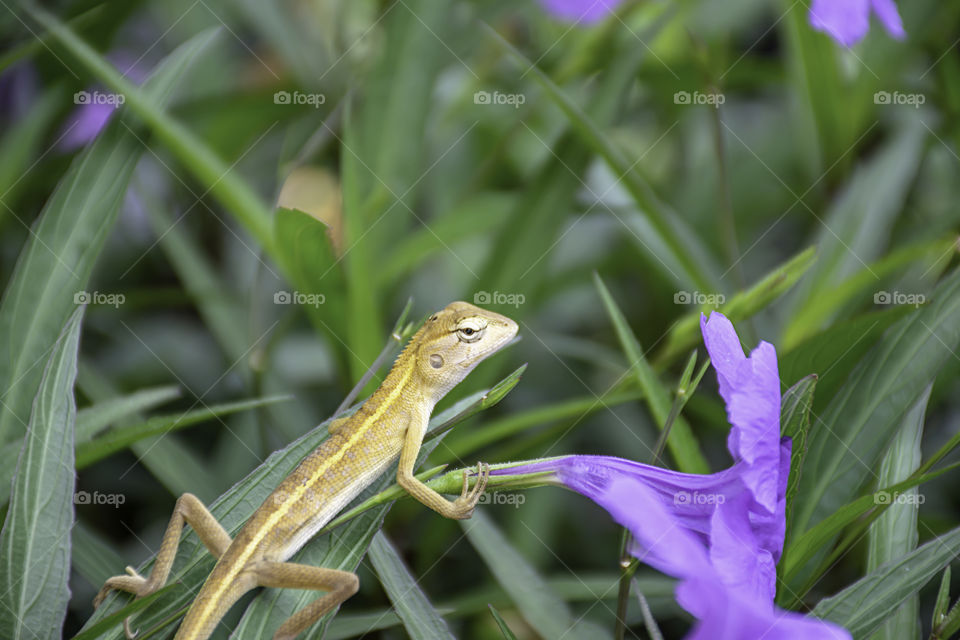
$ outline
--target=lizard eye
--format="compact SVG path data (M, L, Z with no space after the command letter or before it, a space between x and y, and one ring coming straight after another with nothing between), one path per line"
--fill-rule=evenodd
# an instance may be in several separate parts
M467 320L462 322L461 322L457 329L458 338L463 342L470 343L478 341L482 337L485 327L481 325L474 320Z

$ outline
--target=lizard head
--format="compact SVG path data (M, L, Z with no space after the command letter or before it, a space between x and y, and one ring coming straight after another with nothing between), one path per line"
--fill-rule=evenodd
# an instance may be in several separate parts
M477 364L507 344L517 333L518 325L508 317L458 300L429 317L421 331L417 359L417 368L424 385L432 390L437 400L454 386L464 379Z

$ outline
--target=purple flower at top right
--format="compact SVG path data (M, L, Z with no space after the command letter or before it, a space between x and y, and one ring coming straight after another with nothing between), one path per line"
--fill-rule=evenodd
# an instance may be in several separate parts
M812 27L829 35L842 45L849 47L860 41L868 32L871 12L875 14L888 33L896 39L902 39L906 36L900 15L893 0L813 0L809 12L809 20Z

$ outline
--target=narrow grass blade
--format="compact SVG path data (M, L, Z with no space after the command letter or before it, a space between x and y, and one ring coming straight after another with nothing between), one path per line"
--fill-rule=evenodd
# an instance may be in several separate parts
M793 287L814 263L816 259L816 248L809 247L773 270L751 287L734 295L717 309L735 323L748 318L765 308ZM686 353L700 341L699 318L700 310L687 314L677 322L668 335L664 346L654 359L657 366L670 362Z
M271 396L271 397L252 399L214 405L186 412L153 417L144 423L127 426L113 430L103 435L78 445L76 455L76 468L82 469L139 441L188 427L215 418L272 404L278 402L289 400L290 396Z
M96 403L78 411L76 429L76 441L78 445L89 440L108 426L135 413L150 410L180 396L180 388L176 385L163 386L145 389L123 396Z
M626 320L599 276L595 274L594 281L613 324L622 348L652 414L657 427L662 430L670 413L672 403L667 389L660 381L650 365ZM688 473L709 473L709 468L690 427L684 418L678 415L675 419L671 434L667 441L667 446L677 464L679 470Z
M73 502L75 482L73 466L73 438L76 415L73 388L76 375L76 360L83 311L81 307L72 314L52 349L44 370L32 411L12 490L10 506L0 537L0 626L11 640L61 637L69 596L68 582L70 570L71 538L70 533L74 520Z
M810 416L817 379L814 374L800 380L783 394L781 402L781 436L792 438L790 469L786 493L786 531L789 532L803 466L807 451L807 438L810 427Z
M588 624L575 620L565 601L549 589L541 576L536 572L483 511L479 509L471 518L460 523L467 537L501 586L510 596L525 619L540 636L549 639L564 638L574 640L581 638L594 638L602 636L602 632Z
M410 637L415 640L454 639L446 623L428 599L390 541L383 532L379 531L373 538L369 548L369 557L381 583Z
M497 609L491 604L488 607L498 626L505 640L516 640L516 637L510 629L506 622L502 617Z

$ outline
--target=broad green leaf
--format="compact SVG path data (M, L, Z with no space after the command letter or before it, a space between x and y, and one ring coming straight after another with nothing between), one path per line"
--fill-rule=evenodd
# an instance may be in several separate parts
M960 553L960 527L938 536L910 553L888 562L835 595L821 600L812 612L815 616L832 621L847 628L855 638L863 638L878 629L894 610L920 589Z
M253 236L268 254L274 255L269 226L269 212L266 206L245 180L239 177L236 172L197 137L166 113L153 93L131 83L66 25L44 10L34 6L26 9L34 19L50 31L52 38L68 52L70 56L110 89L124 95L126 108L144 121L155 135L196 178ZM196 47L198 42L205 45L217 31L212 30L200 34L183 46Z
M297 293L316 296L313 300L322 300L322 304L307 304L300 306L319 332L331 338L332 343L338 346L346 330L345 317L343 266L336 256L325 224L303 212L280 208L276 212L273 231L276 245L280 252L278 259L289 279L294 290L277 292L281 303L290 304L295 302L294 297ZM349 350L340 349L341 363L348 364L352 359ZM358 378L363 372L356 368L353 379ZM383 334L378 331L377 340Z
M386 593L400 618L407 633L415 640L428 640L444 638L454 638L446 623L428 599L388 538L382 531L378 531L369 546L369 558Z
M327 437L328 420L287 446L271 454L266 461L209 505L210 511L230 534L234 535L269 494L299 463L303 458ZM213 567L213 560L195 534L189 529L183 534L169 582L179 583L168 594L134 620L134 625L146 631L167 623L181 615ZM307 544L291 561L352 571L356 570L373 536L378 531L389 504L365 513L327 535L319 536ZM245 638L261 639L265 628L272 633L285 616L317 597L314 592L268 589L257 596L244 615L234 637L238 640ZM431 426L436 427L455 421L458 414L474 406L486 393L479 392L461 400L431 419ZM112 594L87 622L86 626L93 625L128 601L127 596ZM355 500L358 504L393 483L393 475L389 471ZM304 637L319 638L331 616L327 616ZM424 444L418 461L422 461L441 440L436 438ZM118 640L123 638L123 628L116 627L103 637ZM152 558L138 569L142 574L148 573L153 563Z
M114 223L131 174L144 147L131 129L129 110L125 107L91 145L74 160L45 206L27 244L22 250L0 306L0 388L4 389L3 403L0 407L0 444L23 434L32 401L39 383L43 362L61 328L87 286L91 272L107 235ZM157 110L167 101L177 81L210 40L206 33L183 44L163 62L138 92Z
M794 533L801 532L820 521L848 501L865 481L874 479L873 470L892 439L901 416L916 400L960 342L960 270L954 270L936 289L928 306L915 311L892 326L885 337L855 369L846 383L811 430L807 469L800 481L801 503L797 505Z
M786 531L789 532L803 466L807 451L807 439L810 427L810 416L817 379L814 374L800 380L784 393L781 402L781 437L788 437L792 438L790 469L786 492Z
M796 538L789 538L790 544L785 550L778 567L785 581L791 581L802 567L814 556L822 556L825 548L830 548L831 542L844 528L853 525L852 530L820 565L824 567L829 565L831 560L842 556L848 547L859 541L862 532L888 508L893 497L906 490L930 481L960 467L960 461L933 472L923 472L923 466L908 479L898 483L861 496L836 510L829 516ZM786 589L782 591L777 603L793 606L805 593L806 587L798 589ZM816 582L815 576L808 579L808 586Z
M82 314L82 307L72 314L51 350L30 416L30 420L12 488L10 506L0 537L0 625L10 640L60 637L69 599L70 533L74 520L74 489L73 440L76 412L73 390Z
M582 620L575 619L565 601L556 594L550 591L543 579L513 546L481 508L470 519L459 522L467 537L501 586L510 596L524 618L541 637L555 640L561 638L575 639L602 637L602 632Z
M661 383L648 361L621 311L598 275L594 274L594 281L609 316L613 324L622 348L626 357L658 428L663 429L670 414L672 403L668 389ZM709 473L709 465L701 452L696 439L689 425L683 417L678 415L674 422L667 444L679 470L688 473Z
M76 454L76 468L82 469L145 438L153 437L191 426L205 421L287 400L290 396L272 396L267 397L213 405L185 412L153 417L143 423L117 428L86 442L78 444Z
M913 488L899 494L897 503L891 505L868 529L867 572L872 571L886 563L908 554L916 548L919 537L918 531L919 495L917 488ZM931 389L932 382L921 394L915 405L909 409L902 420L902 424L881 462L878 483L881 487L907 479L921 464L921 443L924 427L924 418ZM921 632L919 621L919 597L915 593L901 605L872 637L876 640L919 640Z
M807 271L816 262L816 248L810 247L774 269L749 289L739 292L716 308L734 323L748 318L765 308L789 290ZM688 314L676 322L669 332L664 346L655 359L656 364L669 362L687 352L701 340L699 326L701 311L697 310ZM679 292L679 294L689 294L692 292Z

